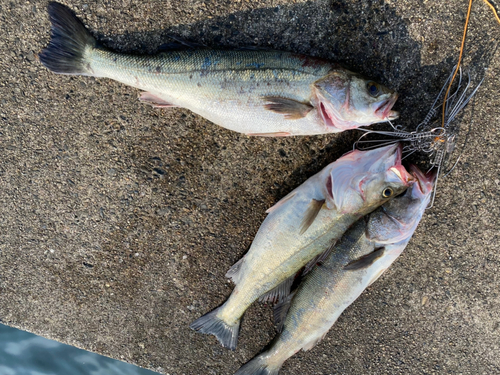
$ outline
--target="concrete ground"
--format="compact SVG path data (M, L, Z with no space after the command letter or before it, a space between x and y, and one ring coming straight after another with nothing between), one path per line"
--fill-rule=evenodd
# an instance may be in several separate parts
M156 110L137 102L138 90L104 79L55 75L47 71L35 57L48 42L50 29L44 1L1 1L0 80L0 322L167 374L232 374L275 336L270 307L254 304L245 316L237 351L224 350L212 336L199 335L187 327L191 321L222 303L233 289L223 275L245 253L265 215L265 210L295 187L348 150L360 133L281 139L252 138L222 129L184 109ZM434 208L428 210L410 245L395 265L344 313L322 343L309 352L300 352L286 363L281 374L500 374L500 253L500 146L498 78L500 71L499 53L494 50L500 27L483 1L474 1L465 63L484 83L462 123L471 126L468 143L456 170L440 182ZM106 46L126 52L152 52L171 35L217 47L258 46L298 52L331 59L399 90L400 123L412 128L422 119L456 61L468 1L422 0L341 0L308 2L279 0L73 1L67 3Z

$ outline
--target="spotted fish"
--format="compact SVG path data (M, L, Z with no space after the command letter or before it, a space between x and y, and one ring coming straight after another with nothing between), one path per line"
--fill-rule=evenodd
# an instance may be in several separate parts
M156 107L184 107L227 129L250 135L271 136L307 135L333 133L398 118L398 113L392 110L398 94L382 85L327 61L294 53L274 51L193 49L181 51L171 51L153 55L131 55L114 52L100 46L81 22L70 9L59 3L51 2L48 7L52 28L50 44L39 55L40 61L50 70L58 74L83 75L108 78L144 90L139 99Z

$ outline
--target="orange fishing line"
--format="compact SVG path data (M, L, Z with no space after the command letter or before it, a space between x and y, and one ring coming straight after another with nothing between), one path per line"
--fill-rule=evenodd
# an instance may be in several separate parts
M494 15L499 23L500 23L500 18L496 9L488 0L483 0L492 10L494 14Z
M442 113L442 126L444 129L445 123L445 115L446 101L450 91L453 82L456 76L459 69L463 53L466 37L469 22L472 4L473 0L469 0L469 5L466 19L465 23L463 36L460 51L458 62L453 76L450 82L444 98Z
M442 127L446 126L445 125L445 115L446 101L450 91L451 87L456 76L460 66L467 33L470 16L472 4L472 0L470 0L467 14L461 46L460 51L458 62L453 76L450 82L444 98L442 113ZM496 19L500 24L500 18L496 9L490 2L489 0L483 0L492 10ZM436 141L438 140L436 137Z

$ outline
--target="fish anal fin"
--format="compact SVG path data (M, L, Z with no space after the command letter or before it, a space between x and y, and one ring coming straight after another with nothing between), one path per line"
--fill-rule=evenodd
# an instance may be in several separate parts
M371 265L384 254L385 248L386 247L379 247L381 248L376 248L374 251L355 260L349 263L349 264L344 267L344 270L358 270L369 267Z
M300 231L299 234L301 235L307 231L307 230L311 225L314 221L325 202L325 200L320 200L312 199L306 211L300 227Z
M285 319L291 305L291 302L296 292L294 291L289 294L285 299L278 303L274 306L273 311L274 322L278 333L282 332Z
M277 286L261 296L259 299L260 302L267 302L278 303L283 301L289 294L296 275L294 274Z
M232 266L227 272L225 276L233 281L233 283L237 284L239 280L240 275L239 275L244 258L242 258Z
M289 136L292 134L288 132L271 132L269 133L246 133L247 136L253 136L270 137L284 137Z
M307 351L311 349L316 346L319 342L323 340L326 335L328 331L323 334L319 338L311 340L309 343L305 344L302 348L303 351Z
M146 103L150 105L154 108L164 108L177 107L176 105L172 104L157 96L149 92L142 92L139 98L140 101Z
M289 200L295 196L296 193L297 192L293 191L287 195L279 201L274 205L267 210L266 211L268 214L274 211L284 204Z
M313 106L307 103L304 103L291 99L279 97L267 96L262 98L268 103L264 105L265 109L276 113L283 114L287 120L294 120L302 118L306 116L313 108Z

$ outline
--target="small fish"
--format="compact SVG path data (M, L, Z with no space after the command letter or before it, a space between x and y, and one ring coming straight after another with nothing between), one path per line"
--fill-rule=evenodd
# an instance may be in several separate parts
M204 49L166 52L151 56L145 55L140 56L117 53L101 47L71 10L62 4L52 2L47 6L52 28L50 44L39 55L40 61L50 70L58 74L84 75L109 78L140 89L144 90L139 99L156 107L184 107L225 128L250 135L267 136L285 136L333 133L398 118L398 113L391 109L397 99L397 94L380 84L364 78L337 65L320 59L287 52L243 50L231 51Z
M256 299L277 301L286 297L296 273L310 261L324 252L356 221L362 216L374 210L392 197L401 193L412 183L413 179L401 164L401 147L397 145L390 146L369 151L352 151L326 167L290 193L267 211L269 214L260 227L247 254L229 270L226 276L232 279L236 286L228 300L220 307L203 316L191 324L191 328L204 333L215 335L222 345L234 350L237 343L240 320L245 311Z
M411 172L417 181L402 195L394 198L366 217L358 221L342 238L325 261L314 268L304 279L295 292L275 309L275 319L279 325L284 320L282 332L269 349L256 357L237 371L235 375L277 375L284 361L301 349L305 351L311 349L322 339L344 310L396 260L410 240L431 198L435 175L424 175L416 166L411 166Z

